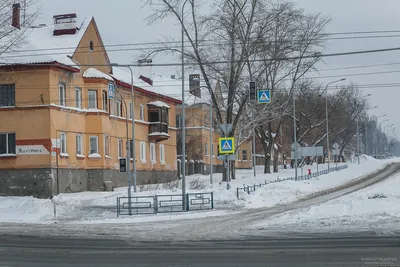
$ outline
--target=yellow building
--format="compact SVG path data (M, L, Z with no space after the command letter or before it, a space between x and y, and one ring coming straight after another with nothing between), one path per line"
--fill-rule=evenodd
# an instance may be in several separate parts
M5 62L0 65L0 195L32 195L40 197L49 197L59 193L92 190L104 190L111 185L115 187L127 185L127 174L119 172L119 158L126 157L126 148L127 134L131 141L132 115L130 72L122 68L112 67L94 19L88 18L78 23L76 14L54 16L54 25L49 26L43 25L26 29L27 38L16 51L3 54ZM135 149L131 156L131 168L136 157L137 184L171 181L177 178L177 170L175 110L180 101L174 98L135 86L134 90L135 136ZM111 99L108 90L109 84L115 84L114 98ZM59 48L69 48L60 52ZM40 52L41 48L50 49ZM136 85L141 83L135 78Z

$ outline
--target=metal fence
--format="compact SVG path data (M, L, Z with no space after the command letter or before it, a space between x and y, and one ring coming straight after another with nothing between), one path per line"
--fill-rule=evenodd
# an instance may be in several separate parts
M318 176L330 173L330 172L337 171L348 168L348 167L347 163L346 165L342 165L333 167L329 169L330 170L326 169L320 171L305 175L298 176L296 180L295 177L291 177L283 178L284 179L277 178L276 180L270 181L266 181L263 183L256 184L250 185L245 185L244 183L243 187L237 187L237 197L239 200L239 195L241 191L245 192L249 194L252 192L256 191L256 189L264 186L270 184L277 183L290 180L293 181L297 181L306 180L317 177Z
M214 203L213 192L208 193L187 193L183 199L182 194L168 195L141 196L139 197L131 197L129 202L129 197L117 197L117 218L121 215L129 215L152 214L176 212L183 212L199 210L209 210L214 208Z

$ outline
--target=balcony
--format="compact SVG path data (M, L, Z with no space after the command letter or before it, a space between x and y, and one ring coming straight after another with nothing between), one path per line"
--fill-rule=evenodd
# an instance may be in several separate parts
M150 141L153 141L158 142L166 140L170 138L169 134L168 133L168 126L166 123L158 122L152 122L149 126L149 132L148 137Z
M149 125L149 132L148 137L149 141L158 142L166 140L170 138L168 131L168 112L169 106L164 103L160 101L148 103L148 114L150 124Z

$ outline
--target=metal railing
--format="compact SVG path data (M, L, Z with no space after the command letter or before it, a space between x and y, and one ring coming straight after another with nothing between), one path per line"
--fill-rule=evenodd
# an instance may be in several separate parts
M282 182L290 180L293 181L297 181L306 180L317 177L318 176L330 173L330 172L337 171L348 168L348 167L347 163L346 165L336 166L329 169L330 170L326 169L316 172L312 173L309 175L307 174L298 176L296 180L295 177L289 177L281 179L279 177L275 180L271 181L264 181L264 183L249 185L244 184L243 187L237 187L237 197L239 200L239 195L241 191L243 191L249 194L252 192L256 191L256 189L267 185L270 184Z
M121 215L130 215L153 214L163 213L180 212L185 212L199 210L207 210L214 209L214 202L213 192L207 193L187 193L184 197L186 201L184 203L182 194L168 195L141 196L139 197L131 197L130 208L129 207L129 197L117 197L117 218Z

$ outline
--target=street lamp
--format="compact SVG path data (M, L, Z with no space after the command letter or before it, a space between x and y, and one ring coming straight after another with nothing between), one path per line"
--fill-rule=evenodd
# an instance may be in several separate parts
M131 171L128 181L128 197L130 200L131 196L131 176L133 175L133 182L134 190L135 194L137 192L136 173L136 168L135 137L135 118L134 97L134 91L133 76L133 72L132 68L128 65L121 65L117 63L111 63L110 66L123 67L127 68L130 70L131 82L131 92L132 112L132 147L133 167L133 173ZM127 155L128 163L127 161L128 169L130 169L130 159L129 161L130 156L128 157ZM129 148L130 144L129 139L127 145ZM129 150L128 148L127 151Z
M326 133L327 147L328 165L328 172L329 170L330 157L329 152L330 151L329 144L329 130L328 113L328 92L327 94L328 86L331 84L346 80L346 78L342 78L342 79L330 82L326 85L325 90L326 95L325 99L326 109Z
M184 212L186 209L186 197L185 199L186 191L186 184L185 165L186 157L185 144L186 146L185 139L185 126L186 128L185 121L185 89L184 78L185 74L184 57L184 10L185 6L188 1L189 0L185 0L185 1L182 6L181 15L181 52L182 84L182 141L182 155L181 159L182 179L182 208Z
M357 113L356 123L357 131L357 159L359 165L360 163L360 141L359 134L360 136L359 129L359 113ZM371 96L371 94L367 94L369 95L362 96L361 98L365 98ZM373 107L366 110L369 110L374 109L378 107L379 106L375 106Z

